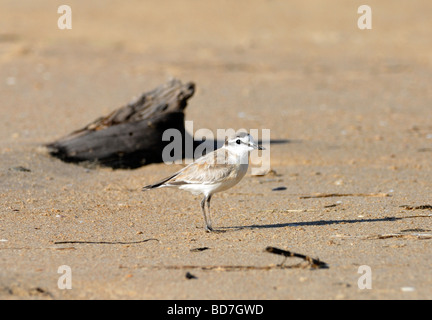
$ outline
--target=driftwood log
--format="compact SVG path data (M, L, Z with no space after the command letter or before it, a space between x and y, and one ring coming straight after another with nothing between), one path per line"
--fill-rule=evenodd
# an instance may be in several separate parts
M115 168L137 168L146 164L162 162L162 151L171 141L162 141L163 132L170 128L178 129L184 137L185 132L184 119L184 109L186 108L188 99L194 94L195 84L190 82L185 84L178 80L174 79L163 85L143 94L137 99L113 112L107 116L97 119L83 128L76 131L52 143L46 145L50 154L66 162L93 164Z

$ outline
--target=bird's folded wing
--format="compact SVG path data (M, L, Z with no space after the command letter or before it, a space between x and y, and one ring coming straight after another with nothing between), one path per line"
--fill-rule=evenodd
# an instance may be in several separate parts
M225 149L219 149L200 158L193 163L178 172L179 173L165 183L169 185L178 185L199 183L202 184L213 184L232 179L236 179L238 164L227 164L228 156L228 151Z

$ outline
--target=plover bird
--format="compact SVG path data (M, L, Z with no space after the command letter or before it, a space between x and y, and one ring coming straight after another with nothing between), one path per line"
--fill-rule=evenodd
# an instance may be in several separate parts
M246 133L243 132L236 134L234 138L226 139L224 146L199 158L191 164L170 176L157 183L143 187L143 191L156 188L167 187L174 187L191 192L196 195L203 193L204 197L201 202L201 206L204 217L205 225L205 230L209 232L213 231L210 212L210 200L214 194L228 189L234 186L243 178L247 171L248 167L250 151L256 149L263 150L264 148L255 143L252 137ZM207 203L207 214L205 209Z

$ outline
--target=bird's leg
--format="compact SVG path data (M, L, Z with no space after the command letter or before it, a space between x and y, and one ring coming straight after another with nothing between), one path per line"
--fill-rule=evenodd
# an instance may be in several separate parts
M212 222L210 208L210 202L212 195L209 195L207 198L207 206L208 222L209 222L207 226L211 231L213 231L212 226Z
M207 196L205 196L201 202L201 206L204 217L205 223L205 230L208 232L210 232L214 230L211 228L211 224L208 223L207 216L205 210L205 203L207 199Z

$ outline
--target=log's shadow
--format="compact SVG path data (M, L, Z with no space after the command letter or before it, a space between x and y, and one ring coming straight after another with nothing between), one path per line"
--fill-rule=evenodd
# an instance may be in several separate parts
M357 219L349 220L345 219L341 220L327 220L311 221L288 223L264 224L258 225L260 224L256 224L245 226L241 226L221 227L221 229L225 229L227 230L232 229L236 230L249 229L261 229L282 228L289 227L312 226L320 226L325 225L354 223L377 222L395 221L403 219L402 217L384 217L386 218L366 219Z

